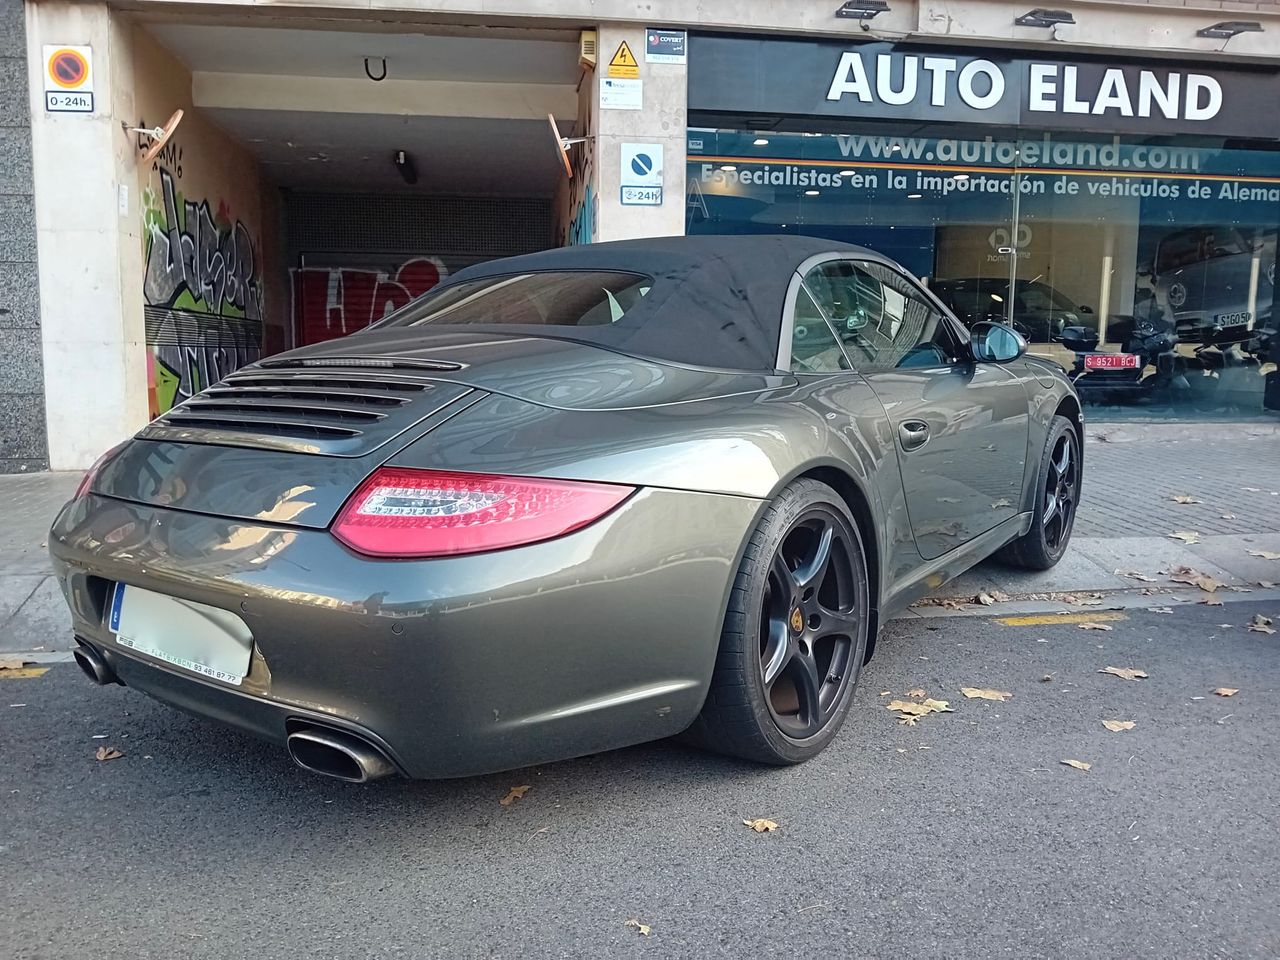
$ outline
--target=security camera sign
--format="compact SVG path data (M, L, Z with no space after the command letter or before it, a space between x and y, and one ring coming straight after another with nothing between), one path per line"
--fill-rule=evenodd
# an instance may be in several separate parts
M88 46L62 45L43 45L45 107L47 112L94 113L94 104L92 64L92 49Z
M663 145L659 143L621 143L621 194L620 201L622 205L661 205L663 186Z

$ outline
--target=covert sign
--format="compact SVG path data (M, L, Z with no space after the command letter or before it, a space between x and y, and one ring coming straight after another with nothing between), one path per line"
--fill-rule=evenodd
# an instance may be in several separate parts
M92 65L92 51L90 46L56 45L43 45L45 107L47 112L93 113L94 108Z

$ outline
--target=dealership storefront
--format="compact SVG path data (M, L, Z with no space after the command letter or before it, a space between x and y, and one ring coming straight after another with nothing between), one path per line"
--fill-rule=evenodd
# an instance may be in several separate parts
M1280 411L1280 342L1272 316L1280 203L1280 72L1264 69L1188 66L1178 61L1127 62L875 43L699 36L690 39L687 223L688 233L803 233L863 244L895 257L927 282L966 324L993 318L1013 323L1042 353L1077 371L1080 391L1097 416L1271 416Z

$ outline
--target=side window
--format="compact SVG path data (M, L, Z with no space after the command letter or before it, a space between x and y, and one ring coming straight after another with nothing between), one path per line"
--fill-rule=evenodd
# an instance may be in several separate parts
M794 320L791 349L791 371L798 373L821 373L836 372L848 369L848 364L827 321L807 290L802 285L798 292L794 310Z
M859 372L869 373L915 366L937 366L955 362L959 347L950 328L939 312L903 277L892 269L870 262L830 261L813 268L805 278L804 283L840 338L850 361Z

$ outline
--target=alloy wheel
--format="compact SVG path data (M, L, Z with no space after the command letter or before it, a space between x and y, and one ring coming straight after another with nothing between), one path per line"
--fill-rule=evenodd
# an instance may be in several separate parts
M1068 431L1060 435L1053 448L1046 483L1043 512L1041 524L1044 532L1045 546L1054 553L1063 546L1070 534L1078 501L1079 469L1075 437L1072 432Z
M787 532L772 559L764 594L760 630L760 673L769 710L780 731L796 740L814 737L836 713L848 686L856 679L861 653L860 639L865 629L866 611L861 609L852 552L859 549L854 532L843 517L821 506L802 515Z

